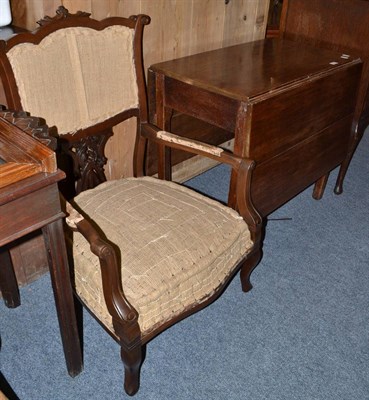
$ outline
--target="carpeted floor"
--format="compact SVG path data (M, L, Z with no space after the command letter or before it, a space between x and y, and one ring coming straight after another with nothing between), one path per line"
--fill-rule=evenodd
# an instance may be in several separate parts
M248 294L242 293L237 276L220 299L204 310L169 329L149 344L146 359L142 369L141 386L135 400L158 400L365 400L369 399L369 130L367 130L348 172L343 195L337 196L332 193L336 172L331 175L325 195L321 201L312 200L310 188L271 215L267 226L263 259L252 275L254 289ZM119 347L85 312L85 370L76 378L70 378L66 371L58 329L49 277L47 275L21 290L22 306L12 311L0 303L1 371L21 400L105 400L127 398L122 389L123 368L120 360ZM218 167L191 181L191 185L220 199L226 200L228 171Z

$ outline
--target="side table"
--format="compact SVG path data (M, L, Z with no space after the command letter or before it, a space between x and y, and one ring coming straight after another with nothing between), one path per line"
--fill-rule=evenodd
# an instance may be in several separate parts
M55 153L19 128L2 117L9 116L8 112L0 112L0 265L0 287L7 307L17 307L20 303L18 288L8 251L12 242L35 230L41 229L43 234L48 255L49 267L54 294L56 307L68 371L71 376L77 375L82 370L82 358L73 298L62 221L64 215L61 209L59 194L57 183L65 176L63 172L57 169ZM32 118L24 118L25 124L34 125Z
M153 117L153 122L163 129L169 129L173 109L234 133L234 154L249 158L256 162L252 185L253 203L262 215L266 216L313 183L319 183L314 193L315 198L321 198L329 172L343 162L350 147L351 131L362 66L359 58L283 39L267 39L215 50L153 65L149 69L150 113ZM161 149L162 167L161 175L169 175L169 155ZM236 207L235 191L236 175L232 173L229 205Z

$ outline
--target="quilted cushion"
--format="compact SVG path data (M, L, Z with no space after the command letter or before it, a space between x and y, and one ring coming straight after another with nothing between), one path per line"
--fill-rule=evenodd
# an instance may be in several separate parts
M247 225L235 211L178 184L146 177L144 178L131 178L106 182L91 190L85 191L76 197L75 202L103 231L108 239L120 248L123 288L126 297L139 313L139 325L143 334L148 333L166 321L209 298L234 270L240 260L252 248L252 243ZM113 331L111 317L104 302L98 258L89 249L89 245L81 234L75 232L73 241L76 287L78 295L108 328Z

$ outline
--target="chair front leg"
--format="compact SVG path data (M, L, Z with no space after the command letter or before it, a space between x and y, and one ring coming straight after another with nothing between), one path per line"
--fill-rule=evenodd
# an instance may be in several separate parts
M125 372L124 383L124 388L127 394L131 396L137 393L139 388L140 376L140 371L141 367L144 357L144 346L140 345L135 346L131 349L127 349L122 343L121 345L121 358L124 365Z
M240 278L243 292L247 292L251 290L253 286L252 285L250 281L250 277L252 272L258 264L262 256L262 252L261 245L259 248L255 249L253 253L251 254L243 261L240 272Z

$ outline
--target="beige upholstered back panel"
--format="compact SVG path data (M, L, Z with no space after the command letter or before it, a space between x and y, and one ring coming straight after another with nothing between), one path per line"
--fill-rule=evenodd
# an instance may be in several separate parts
M23 109L34 115L45 118L49 126L56 125L60 134L72 132L95 124L128 109L137 107L138 103L137 87L133 57L133 30L123 26L112 26L100 31L82 27L68 28L54 32L41 41L39 45L28 43L17 45L8 52L9 60L13 68L21 99Z

